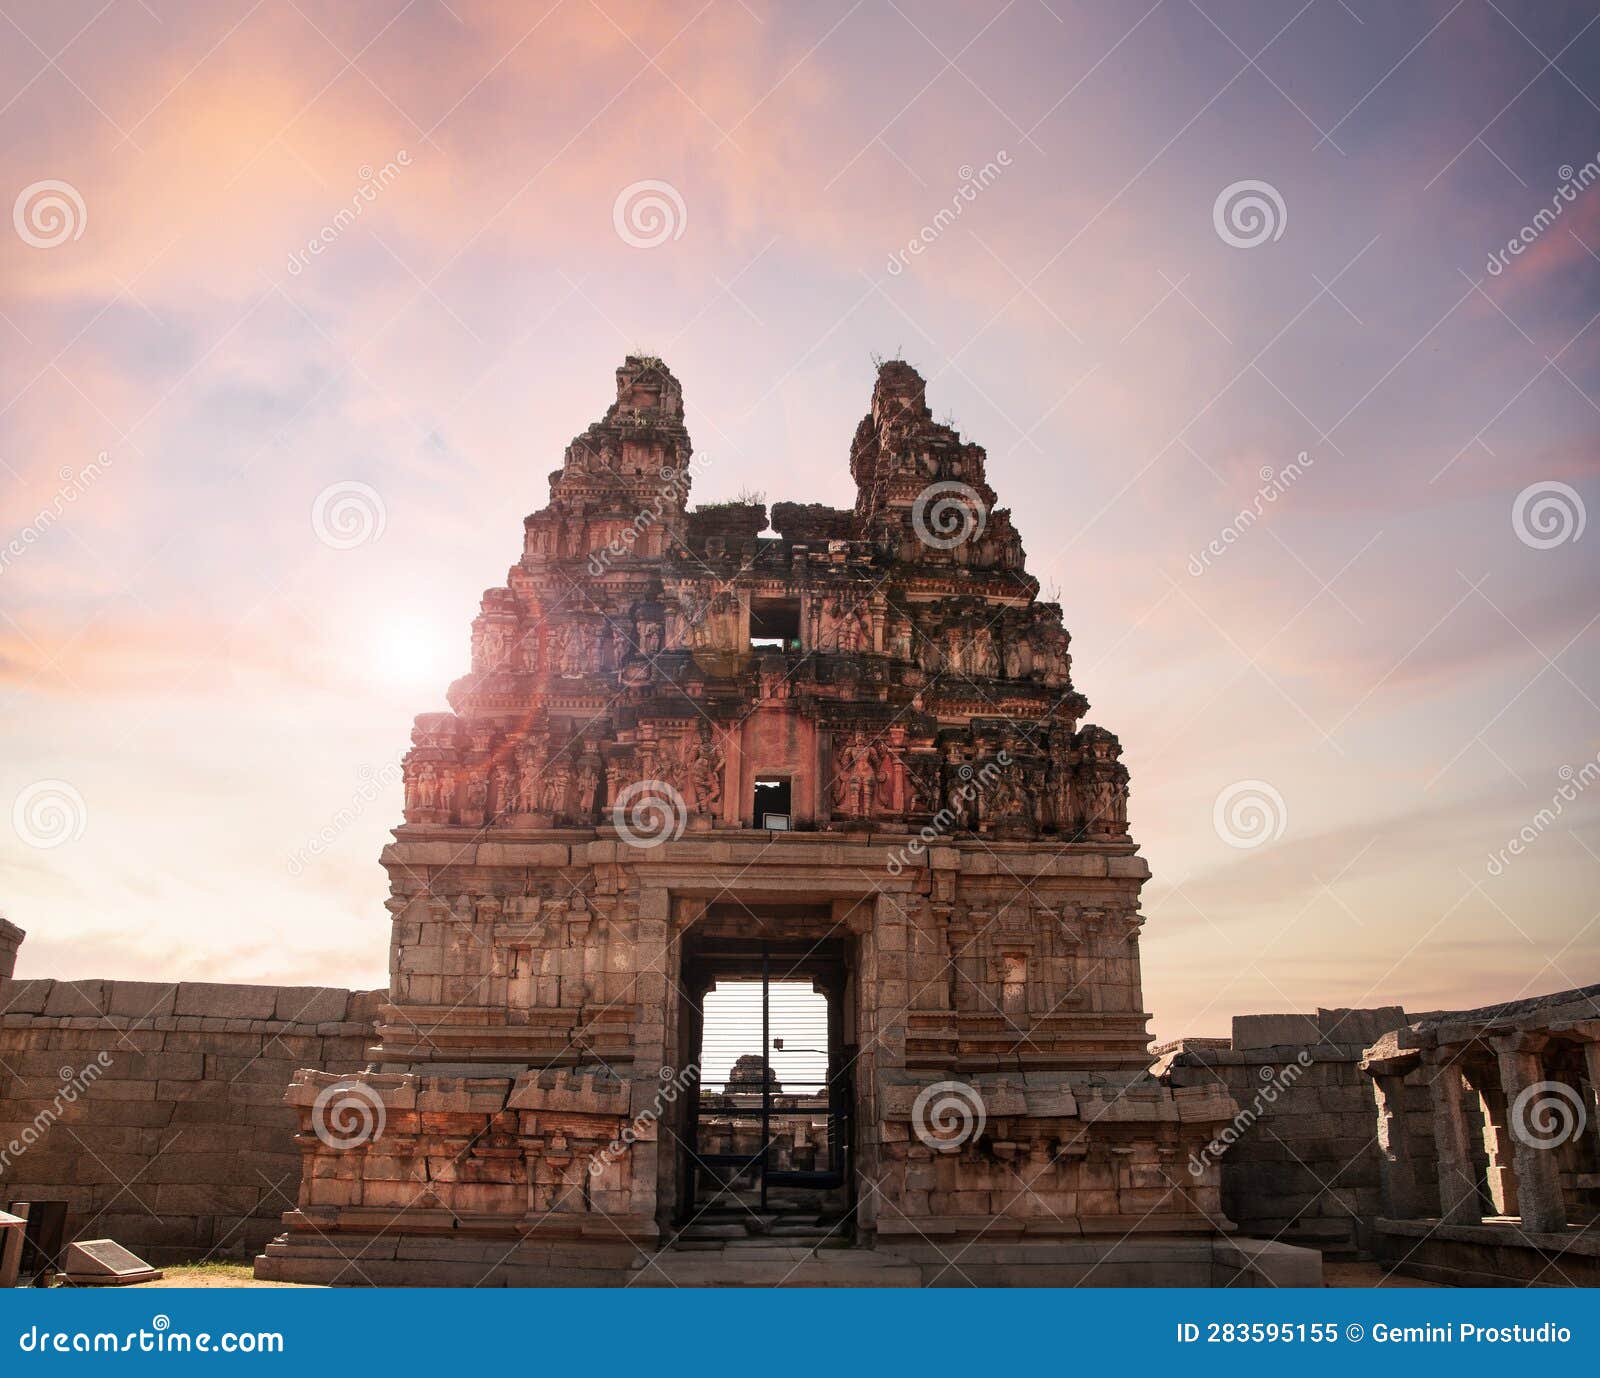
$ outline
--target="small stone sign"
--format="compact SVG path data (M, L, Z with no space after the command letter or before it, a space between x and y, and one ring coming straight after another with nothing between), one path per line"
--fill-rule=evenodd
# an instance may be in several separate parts
M68 1285L83 1286L127 1285L160 1279L162 1273L124 1247L108 1239L75 1242L69 1246L66 1255L64 1272Z

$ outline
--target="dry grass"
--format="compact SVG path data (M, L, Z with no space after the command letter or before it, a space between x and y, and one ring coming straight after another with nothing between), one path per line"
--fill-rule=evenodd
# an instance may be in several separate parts
M259 1281L254 1277L252 1264L232 1262L207 1262L203 1263L165 1266L162 1279L138 1285L145 1288L250 1288L296 1286L300 1284Z

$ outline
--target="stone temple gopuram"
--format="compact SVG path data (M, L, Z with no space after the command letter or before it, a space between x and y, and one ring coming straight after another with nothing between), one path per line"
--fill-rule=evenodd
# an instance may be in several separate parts
M366 1071L343 1077L310 1068L294 1077L304 1169L297 1206L256 1266L263 1278L350 1283L518 1284L744 1282L1197 1284L1316 1280L1313 1252L1231 1239L1206 1145L1237 1110L1225 1088L1152 1081L1141 989L1139 893L1149 871L1128 831L1128 775L1115 734L1084 722L1059 606L1039 601L1015 527L986 481L984 451L932 419L915 369L884 363L848 453L855 505L775 504L740 502L687 506L694 469L680 383L658 358L629 357L616 374L616 401L568 447L503 586L487 590L472 628L471 672L450 686L451 712L419 716L405 763L405 816L381 858L391 880L391 982ZM793 1094L768 1067L767 990L787 982L826 1000L826 1086ZM761 1022L723 1086L701 1073L707 993L738 983L761 990Z

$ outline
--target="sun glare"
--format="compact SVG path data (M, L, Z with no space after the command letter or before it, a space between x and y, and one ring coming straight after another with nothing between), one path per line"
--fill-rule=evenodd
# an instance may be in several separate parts
M395 615L378 624L370 650L370 665L373 678L382 685L413 689L430 690L441 696L450 682L465 672L467 656L460 637L452 634L440 624L415 616Z

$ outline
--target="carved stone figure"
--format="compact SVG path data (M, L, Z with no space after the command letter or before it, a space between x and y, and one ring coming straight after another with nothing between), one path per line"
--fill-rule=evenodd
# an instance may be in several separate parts
M993 635L987 626L978 626L971 635L968 667L973 674L980 677L993 678L999 675L999 665Z
M719 747L701 736L691 740L686 772L691 806L695 812L710 815L716 814L720 806L723 786L723 756Z
M589 667L589 643L588 630L580 623L572 622L563 627L558 635L558 671L564 678L578 678L584 675Z
M836 813L845 818L862 819L871 817L875 790L875 774L871 750L863 733L857 733L847 741L838 756L833 787L833 800Z
M939 785L940 769L937 759L918 757L909 762L907 768L907 781L909 788L908 809L914 813L934 813L941 806Z
M477 659L480 670L491 671L501 668L506 655L507 635L505 628L497 623L489 623L482 628Z
M586 758L579 765L574 778L574 816L580 821L588 821L593 815L595 797L600 783L600 776L593 763Z
M689 589L680 590L676 600L668 606L668 640L673 647L693 649L709 644L710 630L707 624L711 609L710 600Z
M1048 822L1063 834L1070 834L1076 826L1073 810L1073 756L1065 743L1053 743L1051 747L1045 795L1048 805Z
M889 654L897 660L908 661L912 660L912 625L909 618L896 617L890 625L889 638Z
M1025 637L1019 635L1015 637L1006 637L1003 644L1004 672L1007 679L1021 679L1026 673L1029 645Z
M1022 818L1027 810L1027 803L1023 790L1022 773L1016 762L999 767L986 794L979 792L984 815L998 821Z
M660 653L662 642L662 627L658 621L641 617L635 624L639 652L649 659Z
M566 811L568 794L570 783L570 768L563 762L558 762L546 769L540 790L540 801L543 811L555 815L563 815Z
M518 750L518 812L529 814L538 811L543 772L546 764L546 747L542 737L536 737L524 743Z
M1110 833L1120 832L1126 825L1127 786L1125 781L1118 779L1114 772L1104 772L1095 781L1095 814L1102 824L1104 831Z
M945 668L956 674L966 674L970 668L969 653L969 645L962 629L958 626L952 626L944 632L943 643Z
M860 604L836 598L829 602L827 612L831 630L831 642L834 649L847 654L856 653L868 648L870 640L870 627L865 609Z

